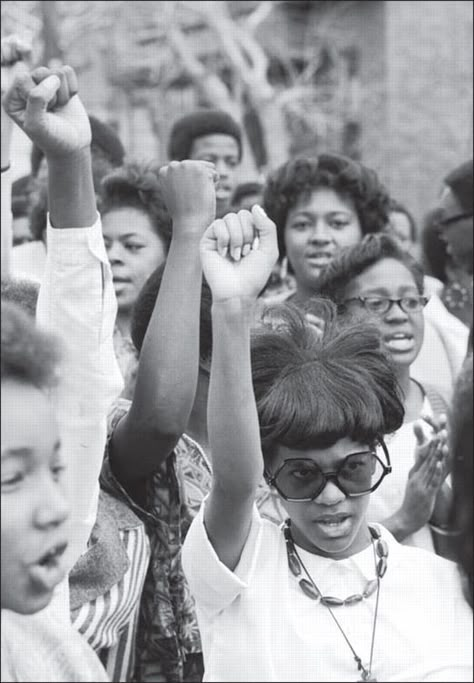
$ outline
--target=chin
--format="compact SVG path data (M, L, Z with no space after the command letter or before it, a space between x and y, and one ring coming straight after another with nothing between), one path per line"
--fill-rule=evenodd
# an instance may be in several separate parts
M36 597L26 596L21 597L17 595L13 601L6 604L2 604L2 609L5 608L22 615L29 615L37 613L46 607L50 603L53 596L53 592L48 592Z

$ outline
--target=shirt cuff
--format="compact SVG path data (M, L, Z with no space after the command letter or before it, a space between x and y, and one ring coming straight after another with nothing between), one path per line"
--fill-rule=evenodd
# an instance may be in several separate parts
M103 263L108 265L108 260L103 239L101 220L100 216L97 212L97 218L94 224L90 227L64 228L54 228L50 222L50 216L48 212L47 219L47 248L48 256L54 259L55 263L66 266L86 262L87 254L91 252Z

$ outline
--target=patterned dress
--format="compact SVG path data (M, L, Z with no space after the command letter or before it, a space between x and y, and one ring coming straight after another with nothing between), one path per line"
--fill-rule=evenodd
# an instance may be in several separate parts
M201 506L202 499L210 491L212 479L211 466L201 447L187 435L183 435L173 452L147 480L143 508L130 496L113 474L107 449L101 476L101 487L125 502L144 521L150 543L151 560L142 596L137 636L135 658L136 664L134 681L201 681L203 673L202 650L194 604L181 565L181 548L191 522ZM257 503L262 515L276 523L281 523L286 515L277 495L262 481L257 493ZM109 441L117 424L129 410L131 402L120 397L109 414Z

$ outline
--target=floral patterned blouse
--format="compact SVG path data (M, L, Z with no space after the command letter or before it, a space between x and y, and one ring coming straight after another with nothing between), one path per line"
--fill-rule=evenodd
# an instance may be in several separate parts
M203 672L201 641L193 602L181 565L180 553L183 542L192 520L199 510L204 496L210 491L212 479L211 465L199 444L184 433L173 452L147 480L144 507L140 506L127 492L115 477L110 466L108 445L101 475L101 487L125 502L144 521L150 542L151 560L142 595L136 647L136 664L134 681L201 681ZM279 525L287 517L277 494L263 480L257 491L256 501L262 516ZM117 424L130 408L131 401L119 397L109 415L108 444Z

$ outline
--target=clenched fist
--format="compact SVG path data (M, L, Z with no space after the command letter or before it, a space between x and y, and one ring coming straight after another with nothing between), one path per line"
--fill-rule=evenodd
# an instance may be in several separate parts
M278 256L276 226L259 206L254 206L251 212L243 210L237 214L231 213L213 222L206 231L201 241L201 261L205 277L211 289L214 302L237 298L256 299L267 282Z
M47 157L66 157L88 147L91 141L91 130L87 114L77 94L78 88L76 74L69 65L53 70L43 67L16 77L3 98L3 105L6 112L36 145L41 148Z

